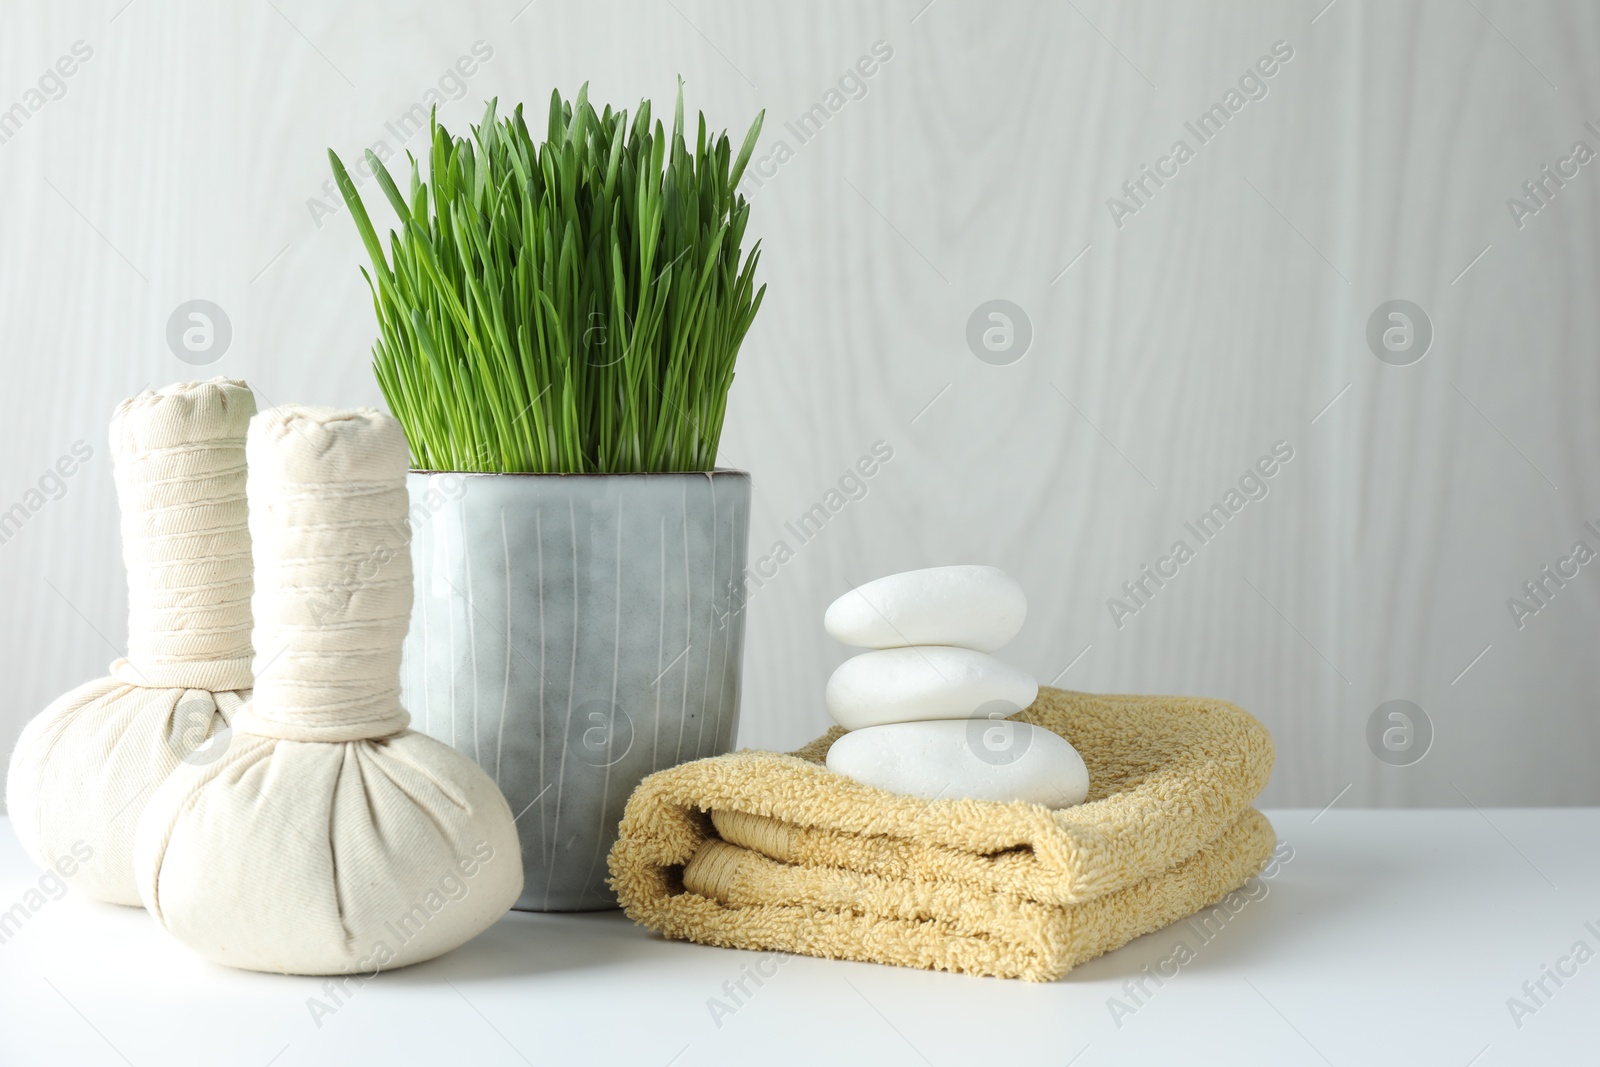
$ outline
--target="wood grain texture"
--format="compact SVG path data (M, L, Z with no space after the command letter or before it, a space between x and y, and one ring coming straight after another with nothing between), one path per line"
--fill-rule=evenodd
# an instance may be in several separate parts
M758 559L880 439L894 450L868 487L750 598L741 744L789 748L824 730L823 682L848 653L822 633L823 608L850 584L900 569L954 562L992 562L1017 574L1033 600L1027 628L1002 656L1073 689L1215 694L1255 711L1277 739L1280 760L1263 802L1278 806L1598 803L1600 567L1585 567L1519 629L1505 603L1599 522L1600 161L1586 165L1518 229L1505 201L1582 139L1599 150L1600 12L1585 4L1309 4L905 3L493 2L203 5L199 0L113 0L88 8L30 1L8 5L0 41L0 108L10 107L78 39L95 53L0 149L0 318L5 334L0 510L16 502L80 438L96 455L0 549L0 653L13 686L0 716L0 747L55 694L103 671L127 638L105 427L114 402L144 385L221 373L251 380L264 403L380 403L367 359L374 328L356 234L327 197L325 149L418 149L386 129L481 40L494 50L440 113L465 128L491 94L541 113L553 86L619 104L669 100L682 73L689 106L734 129L765 106L764 156L785 139L793 153L751 195L769 296L742 354L721 459L755 474L751 556ZM1279 440L1295 452L1252 502L1119 629L1106 605ZM1279 40L1294 57L1119 228L1106 205ZM172 308L197 296L222 305L235 331L229 352L208 368L179 363L163 339ZM1405 368L1380 363L1366 345L1367 317L1395 297L1421 304L1435 328L1427 357ZM964 341L969 314L993 297L1024 307L1035 333L1026 357L1006 367L979 362ZM1395 697L1425 708L1436 738L1421 763L1386 767L1367 748L1368 716ZM894 53L804 144L784 126L826 98L878 40Z

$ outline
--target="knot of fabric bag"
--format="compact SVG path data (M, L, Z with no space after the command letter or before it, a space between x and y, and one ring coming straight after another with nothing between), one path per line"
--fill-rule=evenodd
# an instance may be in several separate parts
M143 687L231 691L251 688L252 562L247 522L245 436L257 405L246 383L217 377L207 382L178 383L125 399L113 414L110 435L129 594L129 646L127 656L113 663L110 674L120 682Z
M404 434L395 419L369 408L342 410L292 405L265 410L251 422L247 439L249 523L255 558L254 632L256 688L234 719L235 730L283 740L336 742L383 738L407 728L410 717L399 702L401 648L409 622L413 594L405 477L410 458Z

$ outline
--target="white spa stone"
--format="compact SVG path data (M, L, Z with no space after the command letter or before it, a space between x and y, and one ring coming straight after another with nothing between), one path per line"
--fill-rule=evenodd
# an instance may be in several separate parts
M1032 704L1038 693L1037 681L1025 671L979 651L942 645L923 645L866 652L847 660L832 674L825 691L826 706L836 722L850 730L881 725L933 719L951 719L1012 714Z
M992 566L964 565L922 569L894 574L865 583L835 600L826 611L824 623L828 634L843 643L864 648L883 649L914 645L954 645L989 653L1004 645L1020 631L1026 616L1026 597L1018 582L1003 571Z
M985 719L960 721L904 722L867 728L845 734L833 743L825 759L828 769L867 785L896 793L930 799L972 798L1002 802L1021 801L1058 809L1083 802L1089 787L1088 771L1074 746L1053 732L1024 723Z

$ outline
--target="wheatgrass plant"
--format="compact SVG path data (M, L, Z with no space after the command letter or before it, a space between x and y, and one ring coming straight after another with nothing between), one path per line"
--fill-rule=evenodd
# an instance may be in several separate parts
M371 259L370 285L381 332L373 349L375 375L421 469L506 472L638 472L710 470L714 465L737 353L766 290L753 286L760 242L741 255L749 204L736 190L762 127L759 113L734 159L727 133L709 138L703 112L692 154L685 142L681 80L670 140L644 100L630 122L626 111L594 111L584 86L571 104L553 92L544 142L532 137L519 107L498 121L493 100L470 138L454 138L432 118L427 181L413 158L407 197L371 151L365 160L400 220L386 256L365 206L337 154L329 152L333 173Z

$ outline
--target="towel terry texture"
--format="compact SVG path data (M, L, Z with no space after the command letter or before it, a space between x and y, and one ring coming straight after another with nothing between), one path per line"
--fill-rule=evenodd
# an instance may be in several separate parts
M629 917L668 936L707 944L1048 981L1076 965L1212 904L1262 870L1276 842L1270 823L1250 806L1268 779L1274 754L1270 735L1251 715L1226 702L1198 698L1094 695L1041 687L1036 702L1012 718L1054 731L1075 745L1090 771L1090 796L1082 805L1061 809L967 799L926 800L889 793L834 774L821 765L838 727L791 755L749 750L683 764L646 777L626 807L610 862L613 885Z

